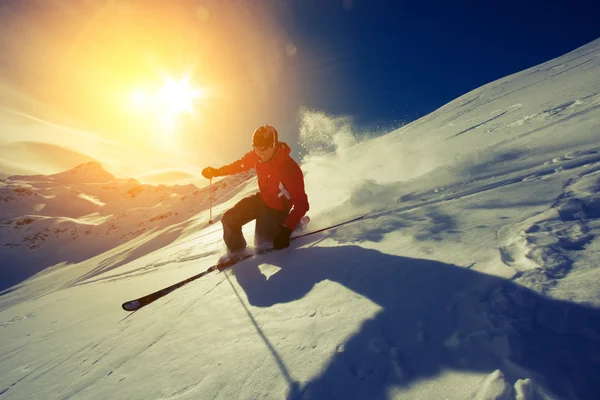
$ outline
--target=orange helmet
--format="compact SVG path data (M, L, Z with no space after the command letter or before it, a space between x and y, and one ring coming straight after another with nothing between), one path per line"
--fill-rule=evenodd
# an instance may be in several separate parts
M268 125L264 125L259 127L254 131L252 143L253 147L269 147L277 143L278 143L278 134L277 130L273 127Z

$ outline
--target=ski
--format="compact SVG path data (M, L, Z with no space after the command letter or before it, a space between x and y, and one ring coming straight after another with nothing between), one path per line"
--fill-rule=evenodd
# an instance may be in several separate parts
M170 286L159 290L155 292L133 300L127 301L121 305L123 309L130 312L136 311L153 302L167 295L177 289L210 273L216 270L224 270L238 263L257 255L265 254L276 250L272 248L267 248L237 258L213 265L206 270L202 272ZM294 231L294 235L290 239L290 241L312 235L344 225L355 222L366 218L368 214L343 222L307 233L303 233L310 221L309 216L304 216L298 226Z
M228 260L224 262L213 265L206 270L200 273L162 289L134 300L127 301L122 304L122 308L126 311L133 312L131 311L136 311L149 304L167 295L177 289L210 273L217 270L222 271L236 264L254 256L268 253L275 250L272 248L267 248L255 252L251 254L247 254L240 257Z

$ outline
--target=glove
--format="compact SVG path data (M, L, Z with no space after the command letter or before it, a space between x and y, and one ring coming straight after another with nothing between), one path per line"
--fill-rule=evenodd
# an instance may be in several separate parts
M207 179L211 179L217 176L218 176L218 170L212 167L207 167L203 169L201 173Z
M290 238L292 231L293 230L285 226L281 226L273 242L273 248L276 250L280 250L289 247L290 243Z

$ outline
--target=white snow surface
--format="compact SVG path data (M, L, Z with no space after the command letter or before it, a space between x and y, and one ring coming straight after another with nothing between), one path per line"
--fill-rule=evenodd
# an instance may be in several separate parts
M207 270L223 251L219 219L224 211L257 189L252 175L231 176L215 183L211 225L208 188L141 185L134 180L117 180L94 162L54 176L11 177L0 182L0 399L600 399L600 39L566 55L476 89L415 122L375 139L358 141L346 129L329 138L332 152L309 155L302 162L311 207L309 232L365 215L358 221L294 240L289 249L253 257L223 272L213 272L130 314L120 304ZM243 229L251 243L253 223Z

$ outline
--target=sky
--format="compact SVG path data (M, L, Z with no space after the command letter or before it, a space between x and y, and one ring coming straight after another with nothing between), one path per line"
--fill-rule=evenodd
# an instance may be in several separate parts
M368 127L379 124L391 125L398 121L410 121L420 118L446 103L484 84L564 54L599 37L600 29L596 17L600 11L600 5L593 1L570 3L555 1L456 2L440 1L308 1L295 2L285 26L318 60L316 84L309 90L314 93L308 106L335 115L350 115L361 125Z
M278 128L281 139L290 142L296 159L307 152L298 143L303 129L324 136L335 134L337 120L357 135L373 136L417 119L478 86L566 53L599 37L600 28L594 18L599 10L595 2L566 3L541 1L490 3L486 2L376 1L345 0L247 1L188 0L175 2L123 0L119 1L5 0L0 8L0 49L3 55L0 65L2 145L0 172L55 173L73 166L73 160L97 160L120 177L194 178L205 165L219 166L235 160L248 151L252 131L265 122ZM194 91L193 100L174 111L174 103L159 96L168 82L186 82ZM64 159L62 153L79 155Z

